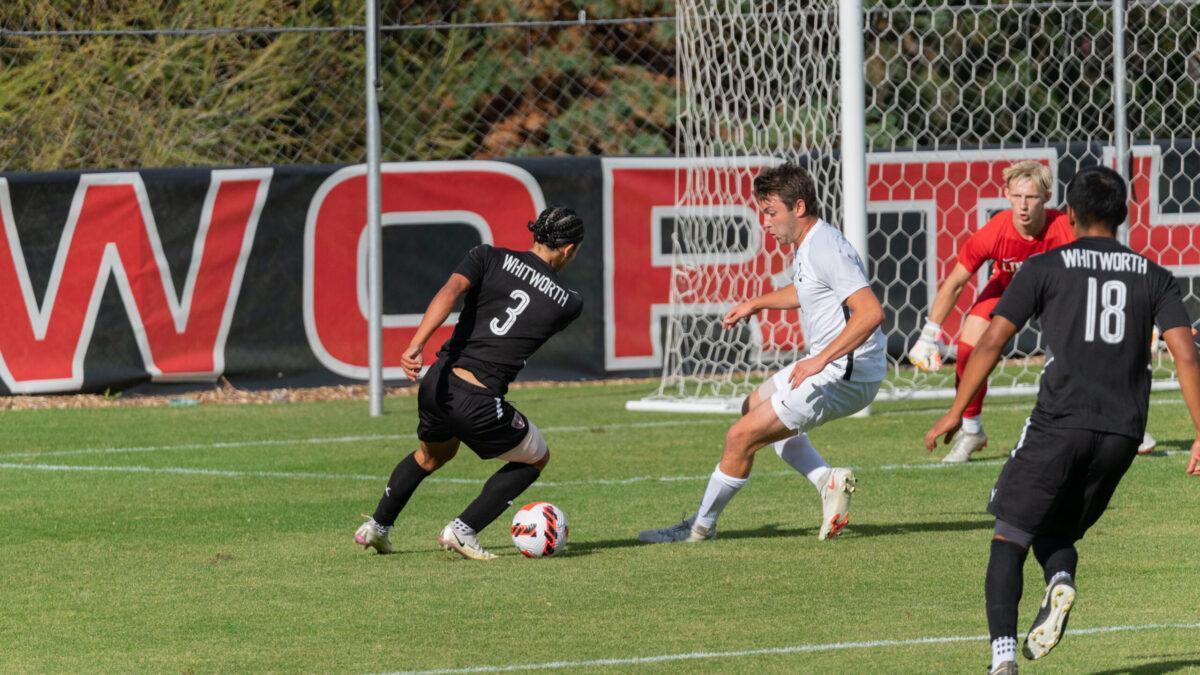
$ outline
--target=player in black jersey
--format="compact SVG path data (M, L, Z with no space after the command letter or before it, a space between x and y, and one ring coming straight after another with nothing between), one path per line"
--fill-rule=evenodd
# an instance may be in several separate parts
M421 481L455 456L461 441L483 459L503 458L507 463L487 480L480 495L438 536L438 544L469 559L487 560L496 558L479 544L477 533L492 522L535 481L549 460L549 451L538 428L504 399L508 387L530 357L544 342L574 321L583 309L580 295L562 285L557 273L573 260L584 237L584 223L570 208L550 206L528 225L535 239L530 251L514 251L481 244L470 251L431 301L410 344L402 357L402 368L412 380L419 378L424 345L462 297L465 301L457 325L421 381L418 395L420 447L396 465L374 515L355 532L355 542L383 554L392 552L388 531Z
M1067 189L1068 212L1078 241L1027 259L993 312L991 324L976 348L950 410L925 435L926 448L932 451L940 435L948 443L961 424L961 413L997 363L1003 346L1033 316L1039 317L1048 352L1037 400L1018 442L992 490L989 508L996 520L985 584L986 609L993 650L992 673L1015 673L1017 609L1022 592L1022 569L1030 546L1043 569L1047 586L1041 608L1025 641L1023 653L1032 660L1046 655L1060 641L1076 596L1074 580L1078 558L1074 544L1101 515L1135 455L1145 428L1150 388L1150 338L1153 325L1157 324L1175 361L1181 390L1197 431L1186 473L1200 476L1200 362L1177 284L1169 272L1117 242L1114 233L1127 214L1125 181L1112 169L1091 166L1078 174Z

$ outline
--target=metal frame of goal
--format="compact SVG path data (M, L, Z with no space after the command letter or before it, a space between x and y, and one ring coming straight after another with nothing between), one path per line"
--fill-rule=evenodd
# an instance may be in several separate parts
M736 302L787 284L790 253L763 239L750 195L751 179L764 165L789 160L805 164L817 181L823 216L845 232L867 261L874 289L883 302L890 368L879 399L941 398L953 395L953 365L927 375L909 367L903 355L921 329L938 282L954 264L958 247L996 212L1007 207L1000 171L1016 160L1032 159L1046 163L1056 181L1049 205L1058 206L1065 185L1080 167L1104 162L1130 179L1131 199L1125 242L1175 272L1193 314L1200 306L1200 143L1200 4L1181 0L1052 2L970 5L929 3L890 7L845 0L765 5L734 0L680 0L677 6L678 117L676 207L659 235L671 245L671 304L663 320L662 380L654 393L626 405L631 410L734 412L758 381L804 354L796 312L767 312L735 330L722 330L719 316ZM991 379L991 396L1034 393L1043 360L1040 334L1035 324L1019 332ZM952 341L980 283L967 287L944 327L943 340ZM1159 350L1154 365L1154 389L1176 387L1170 357Z

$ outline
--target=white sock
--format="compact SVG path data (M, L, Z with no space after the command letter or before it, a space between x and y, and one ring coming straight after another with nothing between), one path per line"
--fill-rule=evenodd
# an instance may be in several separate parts
M996 639L992 641L992 669L996 669L1001 664L1006 661L1016 661L1016 646L1017 642L1015 637L1005 636Z
M735 478L722 473L718 466L711 475L696 517L695 523L709 528L713 527L722 511L735 494L747 483L748 478Z
M452 527L461 534L469 536L477 534L475 530L456 517L452 524Z
M1069 572L1061 571L1052 576L1052 577L1047 585L1049 587L1060 581L1073 581L1072 576Z
M964 417L962 421L962 431L965 433L977 435L983 433L982 415L974 417Z
M790 438L775 442L773 446L776 452L782 459L796 470L804 475L813 485L819 489L827 479L830 466L823 458L811 443L806 433L801 433Z

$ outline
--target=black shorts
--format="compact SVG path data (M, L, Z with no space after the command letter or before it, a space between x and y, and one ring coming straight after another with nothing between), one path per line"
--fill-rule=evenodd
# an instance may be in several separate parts
M418 397L419 410L418 439L428 442L443 442L456 437L482 458L491 459L503 454L519 445L528 433L528 420L504 399L455 375L450 367L444 367L440 359L427 372L420 385Z
M1118 484L1134 459L1140 440L1126 436L1081 429L1061 428L1035 422L1030 419L1020 441L1003 468L991 494L988 510L997 518L1032 534L1062 537L1073 541L1081 538L1104 512Z

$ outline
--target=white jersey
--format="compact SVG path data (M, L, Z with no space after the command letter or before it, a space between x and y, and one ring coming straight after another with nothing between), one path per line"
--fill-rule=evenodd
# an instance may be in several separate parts
M793 281L799 301L802 327L810 356L819 353L844 330L850 310L843 303L852 293L870 286L862 259L840 231L823 220L818 220L795 251L793 263ZM879 382L886 375L886 343L881 330L877 327L863 344L852 352L830 363L826 369L832 369L844 379L861 382Z

